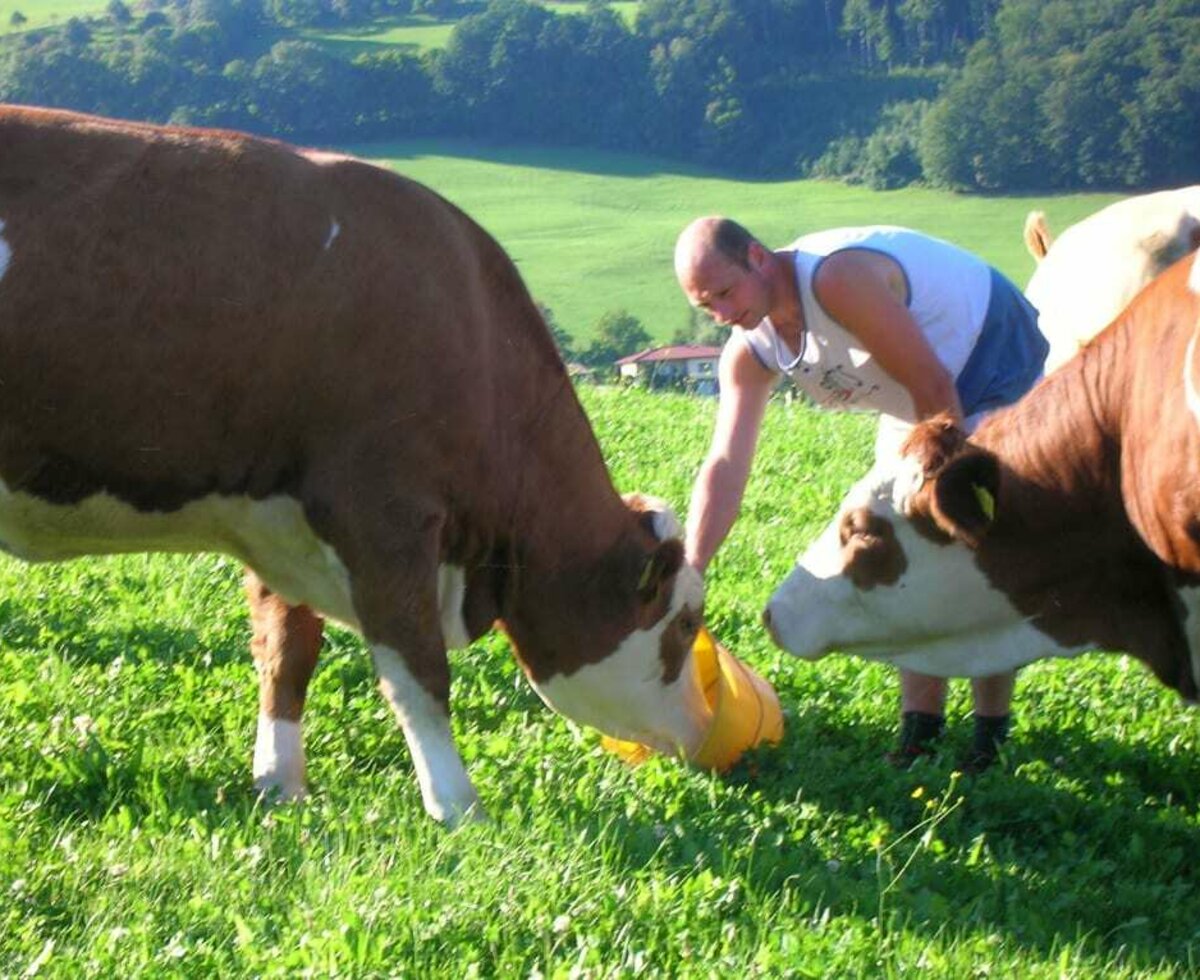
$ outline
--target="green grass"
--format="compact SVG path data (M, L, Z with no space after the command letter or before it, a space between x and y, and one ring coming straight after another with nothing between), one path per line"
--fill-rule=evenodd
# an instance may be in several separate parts
M0 35L8 33L64 24L72 17L86 17L102 14L106 5L106 0L7 0L0 4ZM27 18L27 23L14 27L10 22L13 13L19 11Z
M297 32L300 38L318 43L331 51L349 58L365 53L375 53L385 48L398 46L414 54L422 50L444 48L455 25L454 21L440 20L429 15L415 14L407 16L381 19L359 27L336 30L306 29Z
M562 14L574 14L583 13L588 7L586 0L543 0L544 5L549 9ZM635 0L615 0L608 4L609 9L620 16L628 25L632 26L636 19L639 3Z
M446 47L457 20L442 20L428 15L415 14L401 17L386 17L352 28L330 30L314 28L299 31L299 37L321 44L329 50L346 57L353 57L359 54L377 52L385 47L398 46L412 53ZM545 0L544 5L558 14L578 14L584 12L587 6L585 0ZM636 18L638 6L637 0L620 0L609 5L631 27Z
M169 976L924 977L1138 978L1195 976L1200 903L1193 858L1198 827L1198 722L1140 668L1116 657L1039 665L1024 671L1017 697L1018 726L1002 768L965 783L951 769L968 733L966 685L954 685L947 753L901 774L879 760L893 734L897 692L889 670L836 656L810 666L771 649L756 621L764 599L864 465L872 439L870 418L829 416L780 403L769 408L762 452L741 522L711 569L708 618L719 638L775 684L786 710L785 740L721 778L659 759L632 771L599 749L597 736L550 713L524 683L502 639L492 636L453 656L456 738L494 819L448 834L424 817L405 745L372 681L368 658L355 636L333 633L315 679L307 716L312 802L264 810L251 799L248 770L257 704L236 564L220 558L131 557L35 567L0 562L0 976L101 977ZM619 487L657 492L682 508L713 419L712 401L587 388L582 395Z
M906 225L953 241L982 255L1023 287L1035 265L1023 246L1022 229L1026 213L1033 207L1044 209L1055 232L1117 198L1112 194L1012 197L973 197L926 189L877 192L830 182L804 181L747 182L680 167L675 163L643 157L567 150L490 149L448 142L415 141L353 148L431 186L468 211L501 241L518 262L534 295L552 309L561 326L577 338L587 338L604 312L624 308L639 318L653 337L666 339L687 320L687 306L673 278L672 253L676 235L693 216L720 212L737 218L770 245L780 246L809 231L831 226L880 223Z

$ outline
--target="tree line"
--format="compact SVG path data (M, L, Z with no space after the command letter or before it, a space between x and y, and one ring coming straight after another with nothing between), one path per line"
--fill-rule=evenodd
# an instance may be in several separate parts
M238 128L302 141L347 142L426 136L452 136L651 153L751 177L831 176L888 188L915 182L972 191L1150 187L1197 181L1200 172L1200 0L642 0L632 26L600 0L573 15L523 0L154 0L136 6L112 0L103 16L10 35L0 46L0 98L139 118ZM453 19L455 25L445 49L417 52L394 48L344 59L330 47L298 39L297 28L347 26L414 12Z

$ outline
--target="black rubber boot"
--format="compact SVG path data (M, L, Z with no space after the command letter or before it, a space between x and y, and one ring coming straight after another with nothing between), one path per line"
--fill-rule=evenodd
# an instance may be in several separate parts
M901 724L897 748L885 754L885 760L896 769L907 769L920 757L933 755L935 750L933 743L941 737L945 726L945 716L916 711L907 711L902 714Z
M999 758L1000 748L1008 738L1011 722L1011 716L1007 714L1000 716L974 716L974 730L972 744L968 751L959 761L957 767L966 774L978 774L990 767Z

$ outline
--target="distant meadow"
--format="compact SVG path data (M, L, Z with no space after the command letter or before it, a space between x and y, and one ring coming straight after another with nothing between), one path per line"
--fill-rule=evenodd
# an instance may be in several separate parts
M551 308L559 324L577 339L587 339L601 314L623 308L641 320L652 336L666 339L687 320L687 305L674 280L672 257L675 236L692 217L716 212L735 217L771 246L783 246L802 234L826 227L877 223L903 225L943 237L978 253L1023 287L1035 267L1021 237L1025 216L1033 207L1046 211L1051 230L1056 232L1120 196L1093 193L1035 197L983 197L917 188L880 192L833 182L804 180L748 182L680 168L677 164L643 157L578 151L491 148L448 142L416 141L356 146L352 150L433 187L476 218L515 258L535 297Z
M108 0L4 0L0 5L0 35L16 30L31 30L36 28L63 25L73 17L89 17L103 14ZM26 18L25 24L15 25L11 23L13 15L18 12Z
M446 47L457 20L440 18L427 14L411 14L406 16L381 18L364 26L345 29L304 29L299 32L299 37L319 44L331 50L350 57L362 53L374 52L386 47L398 47L411 53ZM545 7L563 15L581 13L586 9L587 3L570 0L546 0ZM608 5L631 25L637 13L637 0L619 0Z

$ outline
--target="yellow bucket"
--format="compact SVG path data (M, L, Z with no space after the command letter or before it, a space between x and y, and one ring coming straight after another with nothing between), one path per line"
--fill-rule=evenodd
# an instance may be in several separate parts
M783 735L783 719L778 697L769 683L718 643L706 629L701 627L693 647L692 663L712 715L710 728L700 747L689 757L689 761L701 767L722 771L731 768L746 750L763 743L778 744ZM603 747L631 764L639 764L653 754L653 750L639 743L623 741L605 736L600 740Z

